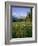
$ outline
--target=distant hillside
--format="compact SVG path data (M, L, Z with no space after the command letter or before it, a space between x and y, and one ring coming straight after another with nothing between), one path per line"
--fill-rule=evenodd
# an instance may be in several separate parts
M32 23L32 16L31 11L30 14L29 12L27 16L22 16L18 17L12 16L12 21L15 22L27 21L31 21Z
M13 22L17 21L21 21L25 20L26 17L24 16L19 17L19 18L12 16L12 20Z

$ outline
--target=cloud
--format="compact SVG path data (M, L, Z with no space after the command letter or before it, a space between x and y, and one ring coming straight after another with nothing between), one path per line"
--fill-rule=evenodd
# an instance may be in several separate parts
M24 12L19 15L23 16L27 16L27 15L26 11L24 14Z
M17 18L26 18L27 14L28 13L23 13L21 12L18 16L17 14Z
M19 18L17 19L21 18L25 18L27 16L27 12L23 13L25 12L18 13L14 12L13 11L12 16Z
M12 16L16 16L16 13L14 12L13 11Z

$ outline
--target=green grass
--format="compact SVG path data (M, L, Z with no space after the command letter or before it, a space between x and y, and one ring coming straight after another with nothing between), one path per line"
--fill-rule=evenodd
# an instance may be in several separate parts
M12 38L23 38L28 37L32 37L32 23L30 22L13 22L12 25Z

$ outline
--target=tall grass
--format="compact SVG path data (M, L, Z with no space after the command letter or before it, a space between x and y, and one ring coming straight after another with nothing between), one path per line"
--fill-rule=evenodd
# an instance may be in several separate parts
M13 22L12 25L12 38L23 38L28 37L32 37L32 23L30 22Z

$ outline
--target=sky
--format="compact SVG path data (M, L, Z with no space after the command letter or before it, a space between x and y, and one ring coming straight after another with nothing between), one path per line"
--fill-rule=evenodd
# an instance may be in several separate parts
M24 8L16 7L12 7L12 16L19 18L24 17L26 17L29 12L31 11L30 8Z

